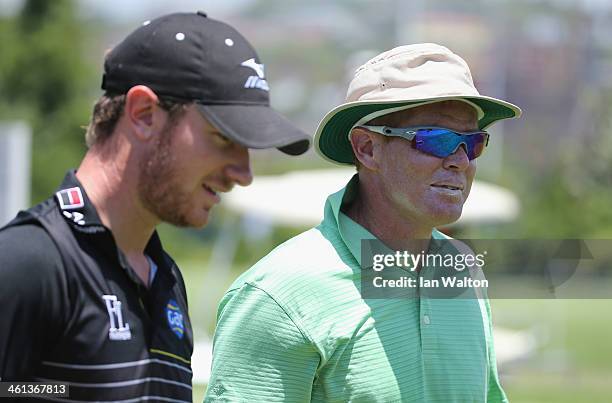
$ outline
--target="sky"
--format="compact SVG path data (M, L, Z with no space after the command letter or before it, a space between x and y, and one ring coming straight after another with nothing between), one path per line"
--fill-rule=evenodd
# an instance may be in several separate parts
M97 16L119 22L124 21L146 19L152 16L159 15L169 12L194 11L201 10L206 12L213 18L220 18L237 10L252 2L254 0L175 0L171 1L163 0L107 0L103 1L95 0L77 0L81 7L81 12L86 16Z
M85 17L95 17L112 20L114 22L126 22L150 18L152 16L163 14L167 12L191 11L200 10L206 11L209 15L219 18L232 13L255 0L175 0L171 1L165 0L76 0L80 7L81 14ZM19 9L24 0L0 0L0 15L11 15L16 13Z
M201 10L205 11L214 18L220 18L236 12L241 8L257 0L175 0L171 1L165 0L77 0L81 7L81 14L86 17L96 17L111 20L118 23L142 20L168 12ZM558 4L570 5L578 3L592 12L609 11L611 7L611 0L548 0ZM0 15L12 15L17 11L24 0L0 0ZM531 0L535 2L549 2L546 0Z

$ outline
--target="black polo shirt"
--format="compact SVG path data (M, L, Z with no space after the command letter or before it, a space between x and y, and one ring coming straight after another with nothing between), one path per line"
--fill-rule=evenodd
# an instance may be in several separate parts
M95 209L73 172L69 171L55 196L20 214L0 231L0 369L1 381L66 381L70 387L70 400L133 401L148 400L174 402L192 402L190 358L193 350L192 330L187 311L187 299L184 283L178 267L164 251L155 232L144 250L158 268L150 289L146 287L130 266L125 256L117 247L111 231L102 224Z

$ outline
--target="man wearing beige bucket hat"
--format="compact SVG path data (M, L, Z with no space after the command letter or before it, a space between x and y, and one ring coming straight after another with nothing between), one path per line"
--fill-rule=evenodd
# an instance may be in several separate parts
M379 275L401 266L399 260L386 264L387 270L376 268L376 256L390 257L396 252L426 255L447 252L454 257L471 250L437 232L436 227L458 220L476 171L476 162L490 139L485 129L498 120L518 117L522 111L510 103L478 94L467 63L442 45L419 44L398 47L377 56L358 68L348 90L346 102L330 111L322 120L315 135L316 150L325 159L338 164L356 164L357 172L344 189L328 197L322 223L277 247L232 284L219 305L211 379L205 401L295 402L300 401L361 402L507 402L496 369L489 304L484 290L468 286L442 296L426 289L439 267L424 260L403 266L401 282L382 279ZM456 269L449 275L469 280L481 266L471 265L470 270ZM389 251L388 255L373 255L374 247Z

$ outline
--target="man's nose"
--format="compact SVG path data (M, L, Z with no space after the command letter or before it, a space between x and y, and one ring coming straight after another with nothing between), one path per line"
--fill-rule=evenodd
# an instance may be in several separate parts
M467 154L466 149L464 144L461 144L455 152L444 159L444 168L448 169L464 171L469 167L470 161Z
M248 148L241 146L239 146L236 152L236 156L233 162L226 167L226 176L233 182L243 186L247 186L252 183L253 177L250 165L250 157Z

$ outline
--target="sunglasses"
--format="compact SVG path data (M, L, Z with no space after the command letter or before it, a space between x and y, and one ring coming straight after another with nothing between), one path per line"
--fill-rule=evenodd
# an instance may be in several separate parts
M384 126L357 126L386 136L401 137L411 141L414 148L422 152L441 158L445 158L456 152L460 145L465 145L465 149L469 160L473 160L481 155L488 143L489 135L487 131L459 132L445 128L437 127L419 127L395 128Z

